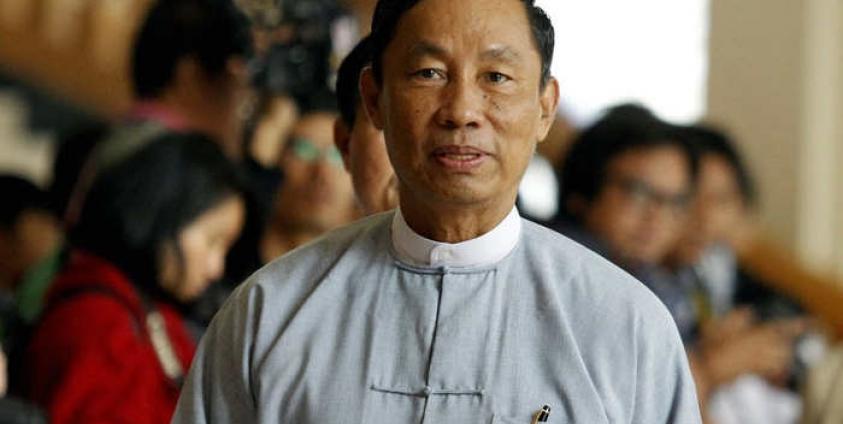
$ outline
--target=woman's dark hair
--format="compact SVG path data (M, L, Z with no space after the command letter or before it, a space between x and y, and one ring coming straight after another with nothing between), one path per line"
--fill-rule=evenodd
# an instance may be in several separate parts
M387 47L394 37L397 26L402 16L422 0L379 0L376 5L371 28L371 48L373 68L375 78L378 82L382 82L382 56ZM524 5L531 28L531 35L541 58L540 88L544 88L545 84L550 80L550 69L552 63L555 39L555 32L551 21L543 9L535 5L535 0L518 0Z
M171 82L180 59L193 57L208 75L216 76L225 72L227 61L233 57L245 57L251 52L251 41L247 18L228 0L157 0L152 5L138 33L132 52L132 80L135 95L140 98L156 98Z
M202 214L231 196L243 196L244 186L237 167L228 160L217 144L204 135L168 133L157 137L135 153L103 170L93 184L83 207L78 223L71 231L70 238L72 245L106 259L122 270L145 293L158 295L159 257L162 247L168 244L176 249L177 255L181 258L178 242L179 233Z
M48 190L54 212L59 218L66 218L66 213L82 174L87 166L90 166L90 155L98 144L108 134L109 128L106 123L98 123L73 130L60 136L59 142L52 166L52 180Z
M579 199L589 202L598 197L605 185L609 166L614 159L622 154L634 149L675 146L686 154L689 167L690 179L695 185L698 169L698 154L687 141L685 130L661 120L645 107L634 104L623 104L610 109L596 122L579 134L570 147L557 172L560 183L559 204L559 218L577 221L575 211L568 210L572 199Z
M707 155L714 155L725 160L734 172L743 202L747 207L753 207L757 205L757 194L754 181L744 161L731 137L724 131L705 124L698 124L686 128L687 137L701 158Z

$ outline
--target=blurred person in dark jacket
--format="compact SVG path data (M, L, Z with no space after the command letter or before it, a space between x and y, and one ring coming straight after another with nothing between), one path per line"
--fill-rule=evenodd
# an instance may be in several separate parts
M740 265L735 252L739 244L753 228L752 217L756 204L755 188L750 174L732 140L724 133L712 127L700 124L685 128L686 137L694 146L700 160L698 184L687 223L677 244L665 259L665 265L678 281L694 288L697 301L694 305L700 333L695 342L697 354L695 360L697 379L706 383L700 397L715 396L713 413L720 422L790 422L798 409L796 395L777 388L786 382L795 383L801 378L803 362L795 357L796 338L805 328L801 306ZM780 409L789 404L795 405L788 410ZM771 394L765 403L763 393ZM741 396L751 396L753 402Z
M48 195L26 179L11 175L1 175L0 180L0 196L3 200L0 204L0 288L10 301L9 315L4 314L0 330L5 348L9 348L7 337L8 325L17 320L31 323L39 314L42 307L42 299L39 295L49 283L54 270L58 265L57 251L62 239L62 233L58 221L51 212Z
M44 415L35 407L12 396L19 395L16 379L20 365L18 356L26 337L26 330L39 315L43 306L43 293L60 264L58 247L61 243L62 235L58 221L52 213L48 195L26 179L15 175L0 175L0 220L0 348L0 422L12 424L19 423L39 423L46 422Z
M29 345L26 368L29 397L48 410L53 423L125 422L168 423L177 401L181 380L189 366L196 346L183 321L183 307L197 298L212 282L222 276L226 253L242 227L244 217L243 182L237 169L224 155L218 145L203 135L168 134L146 143L143 147L102 170L92 186L79 218L70 235L71 251L67 264L49 290L46 309Z

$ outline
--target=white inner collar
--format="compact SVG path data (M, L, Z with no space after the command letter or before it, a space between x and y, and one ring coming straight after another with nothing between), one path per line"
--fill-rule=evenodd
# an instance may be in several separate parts
M489 265L496 263L508 255L516 246L520 237L522 223L517 208L513 207L511 211L498 225L488 232L476 238L453 244L434 241L421 236L409 227L402 214L400 208L396 209L391 226L391 235L392 243L399 260L415 266L426 266L469 267Z

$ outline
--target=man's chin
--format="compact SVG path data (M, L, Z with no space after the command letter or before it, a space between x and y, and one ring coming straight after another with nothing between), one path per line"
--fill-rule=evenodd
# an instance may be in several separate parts
M490 196L484 195L475 191L465 190L455 190L444 190L437 193L435 197L439 202L441 204L460 206L466 207L475 206L479 204L487 204Z
M472 176L463 178L449 178L441 181L437 181L435 185L429 188L429 192L434 195L437 200L450 203L470 205L480 202L486 202L502 193L493 189L488 178L485 179Z

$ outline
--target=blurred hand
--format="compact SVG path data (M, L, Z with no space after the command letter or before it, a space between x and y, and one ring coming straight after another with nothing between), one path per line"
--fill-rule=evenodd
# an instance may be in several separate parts
M748 307L740 307L730 312L722 318L709 320L701 324L700 344L707 347L721 344L736 337L752 328L755 324L755 317L753 311Z
M292 99L282 96L278 96L269 101L272 102L257 123L250 144L250 156L258 163L267 168L276 167L293 127L298 119L298 108Z
M794 347L794 339L806 330L808 323L802 319L784 320L746 327L745 316L735 316L732 322L722 323L719 329L721 333L709 335L705 345L701 345L703 365L710 387L714 387L727 383L744 374L756 374L774 381L779 381L786 376L793 361Z

